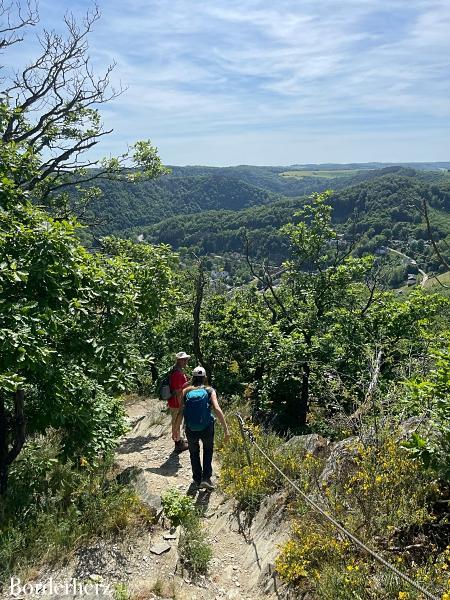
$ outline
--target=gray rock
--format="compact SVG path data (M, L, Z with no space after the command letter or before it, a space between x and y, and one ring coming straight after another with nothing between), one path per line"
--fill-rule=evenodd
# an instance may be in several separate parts
M318 480L322 486L327 486L338 480L344 479L355 469L356 465L355 459L358 453L357 446L359 439L356 436L345 439L331 445L331 451L324 468Z
M154 553L152 554L160 555L170 550L171 549L171 545L167 543L162 542L154 545L150 548L150 552Z
M156 521L158 520L162 512L161 498L159 494L154 494L149 485L144 469L134 466L130 466L123 471L115 478L122 484L130 485L135 491L141 500L149 509Z
M328 453L328 440L317 434L309 434L307 435L295 436L289 439L286 443L286 447L293 447L319 458L324 458Z
M431 429L430 422L429 418L426 418L417 416L413 416L399 424L399 440L401 441L410 439L413 433L422 431Z
M118 483L124 485L130 485L142 472L143 474L143 469L139 467L135 466L130 466L125 469L115 477Z

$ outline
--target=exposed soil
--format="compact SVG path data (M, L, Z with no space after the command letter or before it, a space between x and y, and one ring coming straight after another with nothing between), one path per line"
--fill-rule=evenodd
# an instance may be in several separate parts
M64 567L42 569L33 580L49 584L51 578L53 584L69 582L74 578L79 582L88 582L93 588L97 583L98 589L90 594L83 594L83 598L125 598L118 595L117 584L140 600L155 598L174 598L181 600L236 598L242 600L278 597L275 580L267 574L268 561L261 558L261 554L273 552L273 541L268 538L267 545L257 546L252 538L239 532L239 520L234 513L232 503L218 491L210 492L196 491L193 496L202 513L205 532L212 543L214 553L208 575L192 579L188 572L181 567L177 550L179 531L172 531L162 515L151 531L137 532L126 539L106 540L95 540L88 546L81 547L67 562ZM171 439L169 417L162 402L152 399L135 398L127 407L131 431L123 438L117 453L115 468L117 475L128 469L139 470L143 496L157 508L160 496L164 490L173 487L192 494L192 479L188 451L178 455L173 452L174 445ZM50 597L61 599L81 597L70 589L67 595L64 590ZM265 537L266 518L263 514L259 528ZM163 544L168 548L159 555L151 551ZM5 598L17 597L6 593ZM213 469L218 473L217 462Z

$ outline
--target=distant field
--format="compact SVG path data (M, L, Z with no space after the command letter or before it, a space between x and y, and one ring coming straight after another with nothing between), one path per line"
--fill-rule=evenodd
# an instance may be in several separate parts
M280 173L280 176L284 177L303 178L307 177L322 178L330 179L334 178L343 177L350 175L356 175L362 171L366 171L369 169L344 169L340 170L321 170L315 171L309 170L305 170L287 171Z
M450 271L448 271L438 275L439 283L435 277L430 277L425 283L424 288L434 293L438 293L450 298ZM421 277L419 276L417 286L410 286L404 285L397 289L397 293L398 292L408 295L417 287L420 287L420 283Z
M439 282L434 278L432 277L426 281L425 286L423 287L430 288L439 288L443 289L441 285L439 284L447 285L445 286L450 286L450 271L448 271L438 275L438 278Z

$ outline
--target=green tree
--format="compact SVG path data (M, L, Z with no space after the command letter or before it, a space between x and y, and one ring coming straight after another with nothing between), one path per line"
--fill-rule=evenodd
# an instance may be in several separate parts
M65 209L50 213L37 206L48 204L62 208L67 202L66 188L76 183L85 189L84 201L98 192L84 187L91 181L111 175L133 181L142 177L153 177L164 171L155 149L147 142L138 142L131 152L106 162L83 160L83 153L97 144L105 133L97 106L118 94L109 87L110 68L101 77L95 77L89 64L87 38L99 15L95 8L79 25L69 16L65 18L67 37L45 30L41 38L41 54L9 81L5 70L0 98L0 338L2 348L0 359L0 494L6 491L9 464L19 455L27 433L44 432L50 427L61 429L64 435L64 452L68 454L97 456L108 451L123 430L123 412L116 393L133 386L138 370L146 360L145 345L170 303L173 257L167 247L136 246L129 242L104 240L104 252L90 254L80 243L76 234L80 228L75 218L65 216ZM20 43L22 31L37 21L34 12L13 14L16 4L2 4L0 13L8 25L0 25L0 49L4 50L14 43ZM121 170L129 157L141 170Z
M275 287L267 275L261 278L266 290L264 295L272 313L274 326L271 335L261 341L259 352L261 363L265 364L265 375L260 385L260 399L267 405L284 415L285 423L302 427L306 425L311 399L331 409L341 408L350 413L358 401L362 402L371 378L371 367L379 354L379 369L385 377L389 376L399 358L413 347L417 353L424 344L427 320L438 310L441 300L435 296L427 296L418 292L402 302L391 294L382 290L379 284L379 270L372 257L355 258L351 255L352 244L338 235L331 223L330 192L313 197L297 215L299 222L282 228L291 240L292 258L286 262L281 284Z
M145 359L145 347L151 332L169 308L173 258L166 247L135 246L130 242L107 240L105 244L110 256L99 253L92 255L81 246L75 234L77 227L75 222L56 221L45 212L26 202L0 213L0 303L1 307L0 338L2 349L0 361L0 413L10 416L2 422L0 432L2 465L4 479L6 463L11 462L20 449L14 442L14 434L26 415L29 432L44 432L48 426L63 428L66 433L66 451L72 454L95 455L110 448L122 430L120 405L113 396L119 391L132 388L138 371ZM14 445L14 452L8 452L8 445ZM29 400L23 405L23 393Z

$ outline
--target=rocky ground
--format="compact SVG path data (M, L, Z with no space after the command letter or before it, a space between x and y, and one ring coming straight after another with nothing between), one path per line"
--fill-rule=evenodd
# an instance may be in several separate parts
M234 511L233 504L219 492L193 491L196 504L200 507L206 534L212 543L214 555L208 575L194 580L181 568L177 548L179 532L170 530L169 525L161 515L151 531L130 536L125 540L97 540L79 549L74 556L68 558L66 566L57 570L45 569L35 576L35 580L53 589L52 598L72 598L81 596L73 588L57 590L56 585L74 581L90 585L83 593L83 597L100 597L124 600L128 594L139 600L154 598L174 598L181 600L236 598L241 599L279 598L281 593L273 573L273 562L278 546L288 534L282 497L269 498L249 527L244 531L238 514ZM173 452L169 419L162 402L152 399L136 398L127 405L130 430L122 441L117 454L115 468L119 477L130 480L143 500L159 515L161 493L172 486L191 494L191 472L188 451L176 456ZM19 597L6 593L5 598ZM215 473L221 474L216 463Z

